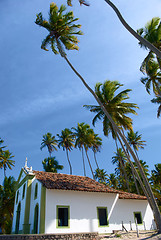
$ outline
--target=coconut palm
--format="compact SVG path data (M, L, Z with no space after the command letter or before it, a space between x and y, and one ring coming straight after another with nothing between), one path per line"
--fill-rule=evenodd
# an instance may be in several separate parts
M153 191L158 203L160 210L161 212L161 164L155 164L155 169L151 171L151 175L150 182L151 182Z
M70 170L70 174L72 174L72 168L71 163L69 159L69 155L68 152L72 150L75 145L74 146L75 138L73 133L70 129L66 128L63 131L62 129L61 135L57 134L58 138L59 136L58 142L59 142L58 146L59 148L62 147L64 151L65 150L66 150L67 158L69 164Z
M6 178L6 170L8 167L11 171L12 169L12 167L15 166L15 161L11 159L14 157L10 151L8 150L4 150L6 151L2 151L0 155L0 168L3 168L4 170L4 175Z
M115 152L115 154L112 158L112 163L117 165L117 169L116 167L115 172L118 176L119 174L122 181L123 180L124 189L126 189L127 186L128 192L130 192L129 182L126 171L125 172L125 167L127 160L126 156L122 149L120 147L119 149L118 147L117 152ZM126 188L125 186L126 184Z
M146 87L146 91L150 94L150 91L152 85L153 89L154 94L158 94L158 92L161 96L160 86L161 88L161 71L160 71L158 63L155 61L150 61L147 63L146 74L147 76L143 78L142 76L141 81L145 86Z
M48 132L47 134L43 135L43 137L40 149L42 150L44 147L47 147L48 149L48 151L51 158L51 153L55 150L57 150L57 145L58 141L56 140L55 136L52 136L52 134Z
M99 153L102 145L102 139L97 135L99 134L95 134L94 132L93 137L92 147L91 147L94 154L95 164L96 162L97 169L99 169L98 163L96 158L96 154L98 151Z
M47 158L46 158L42 161L43 167L45 171L46 172L50 172L57 173L58 170L62 170L64 168L63 165L59 165L59 164L55 157L49 157Z
M99 169L98 167L95 171L95 179L99 181L98 182L105 184L107 183L107 179L108 175L106 171L103 169Z
M118 179L114 173L111 173L108 177L107 182L109 186L114 188L117 189L118 189L119 185L119 183Z
M159 17L154 17L153 19L146 24L144 28L141 28L137 30L137 33L149 42L159 50L161 50L161 22ZM146 66L151 58L153 58L153 50L149 50L149 52L147 56L144 60L142 64L142 66ZM157 57L157 60L161 71L161 57L160 57L155 53ZM139 43L140 47L143 48L148 49L146 45L144 43L140 42ZM141 69L142 71L142 68Z
M151 100L152 103L156 103L160 105L159 106L157 112L157 116L159 119L161 112L161 95L157 94L159 95L155 95L157 96Z
M109 80L104 82L104 84L98 82L95 86L95 92L98 97L101 101L108 112L111 116L116 125L125 129L125 130L133 128L132 127L132 119L126 115L130 113L135 114L136 114L137 105L133 103L125 102L125 100L129 99L128 93L132 90L128 89L124 90L116 94L116 92L122 85L117 81L109 81ZM110 132L111 132L114 139L116 138L115 133L115 131L112 124L102 110L100 106L96 105L84 105L85 108L90 110L91 112L96 113L95 117L94 117L92 122L95 127L95 123L99 120L103 120L103 126L104 136L108 136Z
M135 152L138 158L138 153L136 152L140 149L138 148L144 149L144 148L146 141L141 140L142 135L137 133L139 132L137 131L135 132L131 129L127 134L127 139L130 145L133 146Z
M159 227L161 224L161 217L154 197L149 184L141 168L141 166L133 151L122 133L113 120L101 101L92 89L88 85L81 75L77 71L69 61L65 52L62 45L64 45L67 50L71 50L74 49L78 50L78 45L77 47L78 39L73 35L78 34L78 35L83 34L79 31L76 30L81 26L72 23L78 19L74 19L72 11L63 15L64 10L65 12L65 7L61 6L59 10L53 2L50 6L49 21L47 21L43 18L42 13L37 14L36 24L42 27L46 28L49 33L42 43L41 48L47 51L47 45L50 44L52 50L55 54L60 53L65 60L75 73L80 79L84 85L93 96L100 106L103 112L111 123L116 133L120 136L124 143L127 147L133 158L137 163L139 167L145 183L153 205L155 217ZM157 53L161 55L157 49L153 48ZM161 232L161 226L160 229Z
M84 123L79 123L77 124L77 128L73 128L76 139L75 143L75 147L78 147L82 152L83 165L84 171L84 176L86 176L85 164L84 159L83 149L84 149L90 168L93 177L94 179L94 174L92 168L89 158L88 153L88 149L92 147L93 140L93 136L94 132L93 129L91 129L89 125Z

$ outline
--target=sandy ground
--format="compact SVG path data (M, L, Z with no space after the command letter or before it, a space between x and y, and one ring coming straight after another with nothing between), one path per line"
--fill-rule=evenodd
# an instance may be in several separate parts
M139 231L139 237L137 237L137 235L136 231L131 231L127 233L122 231L118 231L120 232L117 232L117 234L106 235L105 237L105 235L101 237L100 235L100 239L102 240L106 240L108 239L115 240L126 240L130 239L133 240L131 239L137 240L142 239L147 240L145 239L150 240L161 240L161 234L158 234L154 231Z

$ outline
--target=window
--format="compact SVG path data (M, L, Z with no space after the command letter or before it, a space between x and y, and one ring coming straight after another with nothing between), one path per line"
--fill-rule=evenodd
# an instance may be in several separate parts
M57 206L57 227L69 227L69 214L70 214L69 210L69 206Z
M33 233L36 234L38 234L38 220L39 210L38 203L35 208L34 215L34 229Z
M134 218L136 223L139 224L143 224L141 213L142 212L134 212Z
M17 191L16 200L16 205L18 202L19 194L19 190Z
M34 199L38 198L37 197L38 191L38 184L36 182L35 188Z
M23 190L22 199L24 199L25 193L26 184L23 185Z
M108 221L107 208L105 207L97 207L97 211L98 223L99 226L108 226Z

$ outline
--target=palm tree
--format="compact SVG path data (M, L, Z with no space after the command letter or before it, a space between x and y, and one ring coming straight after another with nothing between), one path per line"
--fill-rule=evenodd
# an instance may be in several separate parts
M150 182L151 182L153 191L158 203L160 210L161 212L161 164L155 164L155 169L151 171L151 175Z
M98 167L95 171L95 179L99 181L98 182L105 184L107 183L107 179L108 175L106 171L103 169L99 169Z
M134 147L133 148L138 158L138 153L136 152L140 149L138 148L144 149L144 148L146 141L141 140L142 135L137 133L139 132L138 131L136 132L135 132L131 129L127 134L127 139L130 145Z
M108 80L103 83L105 84L99 83L98 82L95 86L95 92L98 97L103 104L107 111L111 116L113 120L118 127L122 127L126 130L132 128L132 119L126 115L130 113L135 114L137 113L134 109L138 108L136 104L132 103L128 103L124 101L128 99L129 99L128 93L132 90L128 89L127 89L116 94L116 92L122 85L117 81L110 81ZM95 127L95 123L99 120L103 120L103 126L104 136L108 136L110 132L111 132L114 139L116 138L115 133L115 131L112 124L102 110L100 106L96 105L84 105L84 107L88 109L92 112L96 113L95 117L94 117L92 122Z
M57 147L56 149L58 141L55 139L55 136L52 136L52 134L48 132L47 134L43 135L43 137L40 149L42 150L44 147L47 147L48 149L48 151L51 158L51 153L55 150L57 150Z
M13 154L8 151L10 150L4 150L6 151L2 151L0 155L0 168L3 168L4 170L4 175L6 178L6 170L8 167L11 171L12 170L12 166L16 166L14 165L15 161L11 159L15 156L11 155Z
M58 160L57 162L55 157L49 157L47 158L46 158L42 161L43 167L45 171L46 172L50 172L57 173L58 170L62 170L64 168L63 165L59 165Z
M59 142L58 146L59 148L62 147L64 151L65 150L66 150L67 158L69 164L70 170L70 174L72 174L72 168L71 163L69 159L69 156L68 151L71 151L72 150L74 146L75 138L73 133L70 129L66 128L63 131L62 129L61 135L57 134L57 135L59 138L58 142Z
M137 164L143 177L148 193L152 203L154 213L158 227L158 228L161 233L161 216L157 205L151 189L149 184L139 162L132 149L128 143L125 137L117 126L104 106L101 101L92 89L88 85L81 75L75 69L68 59L62 46L63 44L68 51L74 49L78 50L78 45L77 47L78 39L73 35L78 34L78 35L83 34L79 31L76 30L81 26L72 23L78 19L74 19L72 11L63 15L66 8L62 5L59 10L53 2L50 6L49 21L47 21L42 17L42 13L37 14L36 24L47 29L49 32L48 36L45 38L41 45L42 49L47 50L46 46L50 43L52 51L56 54L60 53L65 60L75 73L80 79L84 85L93 96L100 106L103 112L111 123L116 134L120 136L122 140L129 150L134 160ZM161 57L160 51L154 47L150 43L149 48L154 49L153 51ZM146 40L144 38L142 41L146 44ZM110 0L109 3L110 5Z
M78 147L82 152L83 165L84 171L84 176L86 176L85 164L84 159L83 148L85 151L86 155L90 169L93 177L94 179L94 174L92 168L89 158L88 153L88 149L92 147L94 131L90 127L87 123L86 125L83 121L83 123L79 123L77 124L77 128L73 128L76 139L75 143L75 147Z
M100 149L102 145L102 140L99 136L98 138L98 134L93 134L93 138L92 147L91 147L93 151L94 155L95 162L98 170L99 168L98 163L96 157L96 153L101 151L100 150Z
M146 24L144 28L141 28L137 30L137 33L149 42L159 50L161 50L161 22L159 17L154 17L153 19ZM151 60L152 57L153 59L153 53L154 51L151 49L148 54L146 58L144 60L142 66L144 66L148 64L149 60ZM160 71L161 69L161 57L160 57L155 53L157 58L158 63L160 67ZM144 43L140 41L139 44L141 48L143 48L147 49L147 47Z
M158 96L157 94L155 99L154 97L151 101L152 103L156 103L160 105L159 106L157 112L157 118L159 118L161 113L161 95L158 94Z
M9 234L11 233L12 225L13 213L14 207L14 203L16 188L17 183L14 178L10 176L9 178L5 177L3 184L4 185L0 185L0 222L0 228L2 229L2 233L5 234Z
M118 179L114 173L111 173L108 177L107 182L109 186L113 188L118 189L119 184Z
M127 184L126 185L128 190L128 192L130 192L129 181L128 176L127 178L127 174L125 170L125 167L127 159L125 154L121 148L118 148L116 153L115 151L115 156L112 157L112 162L113 164L117 164L117 168L115 169L115 173L118 175L120 175L121 180L123 183L123 185ZM124 190L125 189L127 188L124 186Z
M146 87L146 91L150 94L150 89L152 84L154 94L158 94L158 92L161 96L160 85L161 87L161 71L160 71L158 63L155 61L149 61L147 64L146 70L146 74L147 76L143 78L142 76L141 81L145 86Z

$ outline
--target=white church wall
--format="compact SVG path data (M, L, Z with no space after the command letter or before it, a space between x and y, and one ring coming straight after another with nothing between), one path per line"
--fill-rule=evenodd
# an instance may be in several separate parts
M147 229L151 229L150 228L152 224L153 215L151 210L146 200L135 200L127 199L129 200L118 199L118 194L106 193L100 193L80 192L76 191L56 190L52 190L46 189L46 212L45 229L45 233L65 233L88 232L97 232L102 233L111 232L117 229L122 230L122 220L128 231L130 228L130 221L131 221L133 229L136 229L134 221L134 212L141 212L143 220ZM70 206L70 227L56 227L56 205L66 206ZM109 223L109 226L103 227L99 227L97 213L97 207L107 207ZM139 229L144 229L144 225L139 225Z

